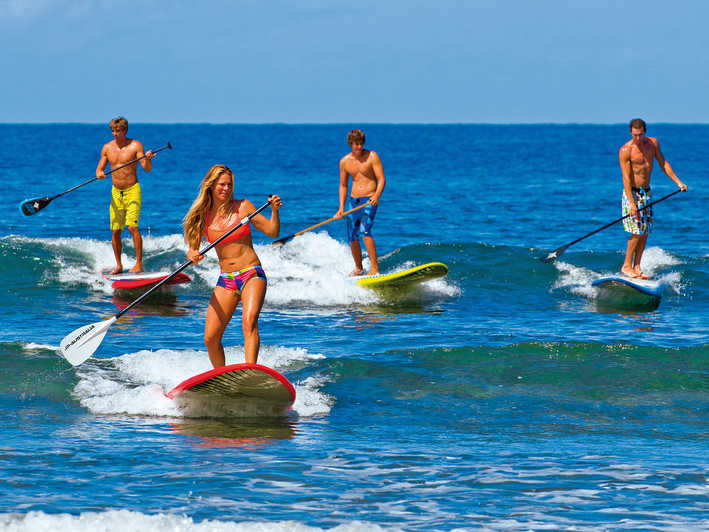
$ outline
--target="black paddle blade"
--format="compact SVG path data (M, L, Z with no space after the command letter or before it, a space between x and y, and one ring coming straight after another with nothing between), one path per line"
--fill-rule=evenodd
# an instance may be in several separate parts
M539 260L545 263L549 263L553 262L565 251L566 247L566 246L563 247L558 249L550 253L543 257L540 257Z
M282 245L291 240L296 235L291 235L274 241L270 244L275 245Z
M26 200L20 204L20 209L22 213L28 216L35 214L47 206L53 199L45 195L45 197Z

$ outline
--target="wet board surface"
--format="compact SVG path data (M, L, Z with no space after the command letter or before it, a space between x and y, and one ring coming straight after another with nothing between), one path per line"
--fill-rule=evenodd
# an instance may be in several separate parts
M603 277L592 282L592 286L596 289L596 303L602 307L610 309L620 309L636 311L651 311L657 309L660 303L662 294L665 288L665 282L629 278L621 275L613 276Z
M141 272L137 273L125 272L118 274L110 274L111 269L107 268L102 271L102 277L112 282L112 289L131 289L149 287L161 281L173 273L168 271L152 272ZM190 277L181 272L165 283L166 286L187 283L191 281Z
M376 289L379 288L403 288L413 286L420 283L434 279L444 277L448 272L448 268L445 264L438 262L432 262L397 272L386 274L380 274L347 278L350 282L359 286Z
M600 288L611 289L615 288L624 289L630 288L648 296L660 298L666 286L664 282L654 280L650 280L631 278L621 275L609 276L600 278L593 281L592 285Z
M296 394L293 385L281 374L275 370L262 365L245 363L222 366L191 377L176 386L165 395L176 400L181 407L188 409L195 415L217 416L222 415L269 415L286 413L295 400Z

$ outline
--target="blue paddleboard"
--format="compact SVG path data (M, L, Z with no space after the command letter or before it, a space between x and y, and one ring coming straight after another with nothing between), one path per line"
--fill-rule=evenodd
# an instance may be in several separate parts
M592 286L612 288L616 287L620 288L627 287L649 296L660 298L664 291L666 284L660 281L631 278L621 275L616 276L610 276L597 279L592 282Z
M631 278L621 275L615 275L599 278L592 282L592 286L597 289L597 302L603 306L633 310L653 310L658 307L666 284L660 281Z

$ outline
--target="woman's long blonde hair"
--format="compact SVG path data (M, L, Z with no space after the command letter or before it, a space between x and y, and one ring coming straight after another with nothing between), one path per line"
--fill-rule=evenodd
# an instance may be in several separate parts
M212 166L201 183L199 193L183 220L183 226L185 241L191 249L195 249L199 248L202 237L206 229L206 214L213 206L212 187L222 175L226 174L230 176L232 184L231 194L231 198L223 207L224 211L223 215L228 216L234 212L234 178L233 173L226 165L219 164Z

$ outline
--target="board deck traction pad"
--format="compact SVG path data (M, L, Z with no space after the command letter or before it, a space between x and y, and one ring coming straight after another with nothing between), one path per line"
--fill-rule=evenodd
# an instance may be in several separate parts
M666 285L664 282L658 281L631 278L621 275L617 275L613 276L608 276L597 279L592 282L592 286L600 287L605 284L609 284L618 283L634 289L643 294L659 298L661 297Z
M274 369L258 364L243 363L224 366L210 370L194 376L179 384L165 395L173 399L183 392L188 392L226 396L239 396L257 398L290 404L294 402L296 393L291 383L282 375Z
M404 285L413 284L445 276L448 272L448 267L444 264L440 262L431 262L401 271L385 274L379 274L354 277L350 278L350 281L361 286L377 286L375 285L387 286Z

